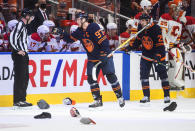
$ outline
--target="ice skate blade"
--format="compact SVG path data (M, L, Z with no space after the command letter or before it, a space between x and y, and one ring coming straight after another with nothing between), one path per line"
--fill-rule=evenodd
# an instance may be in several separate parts
M25 107L13 106L12 110L31 110L32 108L32 106Z
M93 107L88 107L89 111L99 111L103 110L103 106L99 106L101 107L97 107L91 108Z
M150 107L150 102L145 102L147 103L139 103L141 107Z

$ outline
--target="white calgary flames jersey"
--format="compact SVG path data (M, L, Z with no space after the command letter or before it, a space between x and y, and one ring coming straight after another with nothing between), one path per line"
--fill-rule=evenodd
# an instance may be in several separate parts
M63 40L60 40L59 46L59 50L57 51L62 52L85 52L85 50L79 40L76 41L72 43L67 43Z
M191 16L186 16L186 20L187 20L185 27L182 28L182 30L181 41L185 43L188 43L192 40L191 39L189 35L191 35L192 38L192 34L195 33L195 18ZM194 44L192 43L190 43L190 44ZM188 32L189 30L189 34Z
M50 36L47 41L48 42L42 42L40 36L39 37L38 33L33 33L33 34L29 36L28 41L28 48L30 52L37 52L39 49L44 47L44 50L43 51L47 52L51 52L56 50L58 49L58 45L55 38L51 35Z
M115 48L118 47L119 43L119 37L118 36L110 37L108 34L107 37L109 41L109 45L111 50L117 49Z
M3 32L3 30L5 26L5 22L2 20L0 20L0 34L4 33Z
M84 52L84 49L82 45L79 40L76 41L70 44L69 48L71 52Z
M169 42L169 47L171 47L174 45L172 44L177 44L179 43L182 29L182 24L180 22L173 20L173 18L169 15L171 14L165 13L167 14L163 14L160 18L158 24L161 28L165 28L166 30L166 34L165 34L162 33L162 34L164 38L164 34L165 35L166 41L168 44Z

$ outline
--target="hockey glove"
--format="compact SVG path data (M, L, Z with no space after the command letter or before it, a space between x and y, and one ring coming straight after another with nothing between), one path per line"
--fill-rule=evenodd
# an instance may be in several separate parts
M161 58L161 57L157 55L155 55L154 58L154 62L158 64L162 62L160 60Z
M106 56L102 57L101 56L100 60L102 63L106 63L107 62L109 58Z

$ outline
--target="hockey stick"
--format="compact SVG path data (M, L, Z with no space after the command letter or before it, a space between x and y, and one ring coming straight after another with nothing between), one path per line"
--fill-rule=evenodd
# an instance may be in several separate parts
M170 51L167 52L172 56L174 60L180 62L184 67L188 69L193 73L195 73L195 69L194 71L191 67L187 65L183 62L179 61L177 57Z
M149 26L152 24L150 23L148 24L144 27L138 32L133 36L128 39L120 45L114 50L109 54L107 56L108 58L112 56L114 53L115 52L123 47L131 40L136 37L137 37L138 33L139 34ZM92 76L93 80L97 80L96 73L96 72L98 65L99 65L103 62L99 61L92 69Z
M160 62L156 62L156 60L143 55L136 53L133 52L135 54L141 57L142 58L147 60L150 61L157 63L163 66L167 67L168 65ZM126 53L128 53L128 54L132 53L131 51Z

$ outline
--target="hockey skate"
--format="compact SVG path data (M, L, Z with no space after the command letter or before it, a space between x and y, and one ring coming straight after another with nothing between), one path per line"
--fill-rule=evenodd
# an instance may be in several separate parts
M171 97L168 96L164 97L164 103L170 103L170 98Z
M100 96L96 101L95 99L93 103L89 105L89 108L93 108L102 107L103 105L102 100L102 96Z
M144 96L142 100L140 100L140 103L145 103L150 102L150 98L148 96Z
M125 101L123 97L118 98L118 101L119 105L121 108L125 106Z

